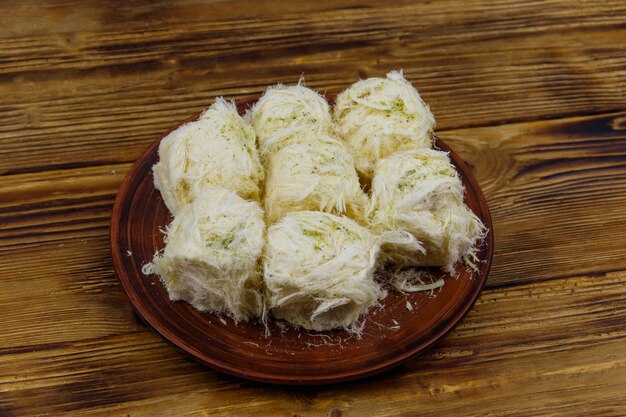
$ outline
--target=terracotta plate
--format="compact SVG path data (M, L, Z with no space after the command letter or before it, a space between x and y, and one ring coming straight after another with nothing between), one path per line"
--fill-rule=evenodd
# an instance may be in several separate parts
M171 219L158 191L154 189L151 167L157 160L158 139L141 156L127 175L116 198L111 221L111 239L112 257L119 279L137 314L167 340L197 361L225 373L252 380L285 384L323 384L357 379L392 368L430 347L449 332L466 314L477 298L485 282L490 267L493 249L493 240L491 220L485 200L471 172L461 159L439 139L435 146L449 152L466 188L466 202L490 230L479 256L482 262L477 273L462 272L458 278L447 278L444 287L433 297L426 293L400 294L393 291L383 300L383 308L369 311L361 339L340 331L319 333L291 328L282 330L273 322L270 336L265 338L263 326L257 323L235 323L230 319L196 311L187 303L170 301L157 276L144 276L141 271L142 265L151 260L156 250L163 248L163 237L160 231ZM255 99L238 101L239 110L243 112Z

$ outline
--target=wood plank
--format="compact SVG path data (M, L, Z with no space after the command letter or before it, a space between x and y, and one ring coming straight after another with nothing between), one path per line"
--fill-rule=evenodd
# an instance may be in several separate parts
M440 135L471 165L486 196L494 219L496 253L488 286L547 279L560 276L589 274L626 269L622 248L626 247L626 229L622 226L626 221L626 195L622 192L626 186L626 112L603 115L449 131ZM0 177L0 264L5 264L3 272L10 275L16 273L20 262L29 262L34 274L45 274L49 260L30 260L24 247L40 247L44 252L52 249L58 263L74 262L77 249L72 240L94 237L97 242L107 234L111 206L119 185L130 165L118 164L83 168L76 168ZM107 247L98 243L97 249L104 260L108 258ZM110 265L103 262L100 274L110 276Z
M0 350L0 408L4 415L37 415L48 413L80 416L131 415L181 415L300 416L339 415L343 417L364 416L462 415L586 416L591 415L618 416L626 414L626 352L623 348L626 338L626 272L580 277L485 291L467 319L434 350L400 368L378 377L339 386L315 387L278 387L246 382L213 372L191 362L147 329L88 340Z
M118 164L83 168L76 168L0 177L0 253L7 246L23 243L31 244L85 237L94 235L103 236L108 234L109 220L114 198L125 175L131 164Z
M161 3L136 9L133 3L110 15L100 15L90 2L83 7L73 1L43 8L42 17L22 33L10 24L0 32L0 94L3 98L0 111L5 121L0 128L0 173L20 173L66 166L69 162L87 165L131 162L145 146L168 127L207 106L215 95L238 96L256 94L277 81L294 82L305 72L309 85L335 92L364 76L380 75L393 68L404 68L437 114L439 130L623 109L626 58L622 53L626 29L622 24L625 2L583 2L576 8L563 1L494 4L478 1L462 6L458 0L420 4L371 4L372 9L354 8L350 1L333 7L329 2L316 2L299 11L292 6L279 16L281 2L257 16L247 9L216 1L200 8L196 3L183 4L170 10ZM27 3L13 11L18 19L38 4ZM60 25L46 26L46 22L56 19ZM81 23L71 23L83 12ZM69 19L61 18L70 9Z
M151 27L160 24L174 25L183 22L194 23L201 21L219 22L227 19L279 18L293 14L317 13L331 10L336 11L352 8L368 8L381 6L381 1L331 0L322 0L298 4L286 1L258 0L243 0L236 3L226 0L208 0L200 2L193 0L181 0L174 2L159 0L149 2L121 3L115 8L115 13L109 11L96 0L65 0L39 1L25 0L16 5L0 4L0 11L11 17L0 33L4 36L23 36L75 31L96 31L106 24L117 29L140 25ZM410 4L412 1L402 0L395 4ZM32 21L30 25L18 24L24 20Z
M149 2L121 3L111 12L96 0L46 0L42 1L26 0L14 5L0 4L0 11L10 18L2 28L0 35L4 37L24 37L42 34L64 33L102 30L103 25L117 31L140 26L149 29L159 25L170 26L182 23L194 24L200 22L218 23L227 20L275 19L288 21L294 16L314 17L324 13L331 16L344 13L354 13L358 17L376 18L375 11L402 8L408 11L419 9L423 16L446 22L452 20L447 16L471 15L482 16L486 30L492 29L490 25L500 17L508 15L511 23L528 27L528 20L542 24L546 21L560 20L564 24L572 25L586 23L589 19L606 21L614 18L621 10L619 2L596 2L585 0L577 2L577 8L573 9L570 3L560 0L533 1L521 3L514 0L505 0L495 3L484 0L472 0L461 3L456 0L446 0L438 2L403 0L394 1L393 6L383 0L321 0L299 4L287 1L257 0L242 0L235 4L227 0L210 0L199 2L195 0L181 0L174 2L159 0ZM28 26L19 23L28 20Z
M2 283L0 294L0 349L32 345L61 343L134 331L141 327L135 321L129 301L123 292L112 269L109 251L109 243L105 228L96 235L62 241L53 241L23 245L0 251L0 275Z

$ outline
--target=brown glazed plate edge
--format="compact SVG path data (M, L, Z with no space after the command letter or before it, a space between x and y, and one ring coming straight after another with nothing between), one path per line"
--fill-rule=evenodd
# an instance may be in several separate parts
M453 317L441 326L427 339L417 344L411 349L390 359L372 366L351 371L322 376L296 375L278 375L241 369L202 354L189 343L161 326L149 311L145 310L129 283L122 259L123 254L119 239L120 229L120 221L124 215L122 211L133 178L146 159L154 155L161 139L184 123L197 119L199 115L194 115L180 122L147 147L128 172L121 185L115 200L111 216L110 233L111 254L116 273L124 291L131 302L132 308L139 317L171 344L196 361L219 371L238 377L255 381L277 384L318 385L344 382L363 378L386 371L403 363L430 348L448 334L459 324L472 308L485 284L492 263L494 238L492 221L485 197L471 171L462 159L440 139L436 138L436 148L448 152L452 161L462 175L467 193L470 187L472 193L478 200L481 210L481 219L488 229L484 245L483 257L480 261L486 264L481 273L476 276L476 282L465 304L457 311ZM259 97L250 97L236 101L240 111L255 102Z

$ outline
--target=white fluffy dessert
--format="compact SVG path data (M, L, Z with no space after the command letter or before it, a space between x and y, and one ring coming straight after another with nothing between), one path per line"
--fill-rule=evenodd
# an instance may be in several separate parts
M376 162L401 148L430 148L432 144L431 133L435 124L435 120L428 106L423 102L415 88L403 76L402 72L392 71L384 78L371 78L359 81L338 95L334 109L334 118L338 134L350 144L355 155L356 168L366 178L371 178Z
M264 172L259 161L254 130L238 113L234 104L219 98L195 121L184 124L165 137L161 142L159 148L159 161L153 168L155 187L160 191L166 205L175 216L181 208L203 193L203 189L208 186L217 186L234 191L244 198L258 200L260 195L259 183L264 179Z
M476 245L484 237L485 228L478 217L465 205L463 199L464 189L455 169L451 163L447 153L429 149L418 150L397 152L377 164L371 188L371 204L367 212L367 219L371 228L379 233L392 230L404 230L413 235L425 247L425 252L408 250L400 245L387 245L384 249L385 255L391 262L402 265L441 266L452 275L458 259L465 258L470 264L476 252Z
M367 198L360 187L358 176L354 166L353 158L343 141L329 138L322 144L313 142L289 145L273 153L269 159L265 193L265 207L268 223L275 222L288 212L295 211L315 210L339 214L345 214L354 219L362 219L367 202Z
M245 200L232 191L215 187L207 187L191 204L185 205L167 228L166 245L162 254L157 254L151 264L144 268L144 273L155 273L159 275L172 300L185 300L200 311L225 313L237 320L244 320L262 314L262 278L258 261L263 249L265 229L263 211L257 202Z
M302 85L286 86L280 84L268 88L263 95L246 115L246 117L256 131L261 156L263 160L273 152L290 143L301 143L303 138L314 138L318 136L326 136L332 132L332 119L327 101L318 93Z
M268 228L264 265L264 277L266 288L266 303L274 317L285 320L308 329L321 331L336 328L344 328L358 332L357 319L386 294L372 278L379 246L376 238L373 234L350 219L323 212L304 211L289 213L279 222Z

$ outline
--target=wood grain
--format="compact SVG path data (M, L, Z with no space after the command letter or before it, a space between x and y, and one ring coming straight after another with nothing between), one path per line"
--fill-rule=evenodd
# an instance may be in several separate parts
M7 257L6 251L0 252L0 273L3 289L0 293L0 315L3 319L0 323L0 349L14 347L28 348L47 343L58 343L123 333L139 329L128 300L119 286L111 265L107 228L101 228L101 236L92 236L73 239L69 241L48 241L43 244L33 244L21 245L13 249Z
M0 389L0 415L133 415L351 416L478 415L507 416L626 416L624 352L625 189L626 3L619 1L439 1L435 2L323 0L313 2L197 0L112 2L65 0L0 2L0 116ZM490 203L496 236L496 253L488 290L463 325L430 354L391 374L354 384L314 389L279 388L244 382L198 367L137 322L113 274L106 236L111 205L122 178L143 149L169 127L206 106L216 95L251 96L275 81L295 82L303 72L309 85L335 93L358 78L402 67L436 113L439 135L470 163Z
M82 238L94 235L102 236L108 228L111 207L124 175L130 167L130 163L73 169L51 170L44 173L0 176L0 252L13 245L40 243L48 241Z
M380 75L391 69L403 68L436 113L439 130L612 111L623 107L626 58L622 52L626 30L623 26L624 2L583 2L575 8L565 1L490 4L483 2L448 1L392 5L372 3L370 8L350 8L354 3L332 6L328 1L279 14L282 4L267 9L228 6L225 2L212 2L203 7L193 3L171 8L159 4L142 10L133 3L110 15L89 3L71 2L45 8L39 24L25 26L26 33L11 35L10 24L0 42L0 108L6 119L0 129L0 173L29 172L67 166L67 153L74 155L73 162L86 165L131 162L159 134L180 120L203 109L216 94L234 97L257 94L272 82L295 82L304 72L309 85L336 93L360 77ZM68 10L70 18L84 9L81 30L61 17ZM18 18L36 6L26 4L12 12Z
M469 316L443 343L426 355L396 371L360 382L324 387L280 387L246 382L210 371L196 365L148 330L20 350L0 350L0 410L9 410L15 415L37 415L44 413L93 416L124 415L142 416L157 415L319 416L333 413L343 416L414 416L416 411L425 416L464 415L587 416L592 409L595 415L618 416L625 414L626 394L622 389L626 381L624 347L626 340L626 274L619 272L590 277L580 277L485 291Z

